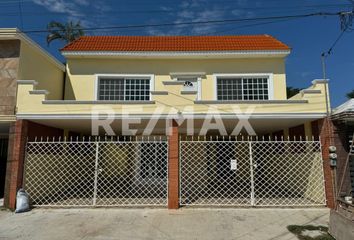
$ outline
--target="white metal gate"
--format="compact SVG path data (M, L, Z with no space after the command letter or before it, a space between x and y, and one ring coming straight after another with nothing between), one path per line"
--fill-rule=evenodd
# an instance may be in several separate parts
M95 141L36 141L27 143L24 180L24 186L34 206L125 206L167 205L167 168L168 148L167 141L161 138L152 137L144 139L136 139L126 138L113 140Z
M212 139L194 140L180 140L180 205L224 205L247 206L325 206L325 200L323 166L320 141L238 141L227 138L219 140Z

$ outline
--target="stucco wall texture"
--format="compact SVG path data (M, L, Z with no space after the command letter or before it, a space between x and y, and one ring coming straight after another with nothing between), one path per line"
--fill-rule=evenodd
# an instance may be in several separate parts
M20 40L1 40L0 43L0 115L14 115L15 111L16 99L16 83L18 72L19 61L20 51Z

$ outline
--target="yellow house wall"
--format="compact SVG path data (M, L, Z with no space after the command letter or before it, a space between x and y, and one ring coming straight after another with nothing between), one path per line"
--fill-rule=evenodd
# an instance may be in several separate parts
M62 99L63 91L64 72L56 65L53 62L49 61L47 57L37 49L24 41L21 42L20 59L19 68L18 79L23 80L34 80L38 82L36 89L45 90L49 91L49 96L48 94L47 99Z
M116 114L122 113L127 114L151 114L155 112L158 107L161 109L160 114L166 114L170 113L175 114L179 111L185 113L220 113L234 112L235 104L225 104L221 103L215 104L195 104L191 97L189 98L171 94L167 95L153 96L155 103L149 104L119 104L99 105L93 103L73 104L68 103L48 104L43 104L42 101L45 100L45 95L39 94L29 94L29 91L33 90L35 86L28 84L19 84L18 89L18 98L17 105L18 113L58 114L89 114L96 108L113 110ZM300 99L309 101L306 103L252 103L236 104L241 112L246 112L249 107L255 107L253 113L326 113L325 100L324 92L313 94L306 94ZM322 89L324 84L315 84L312 89Z
M72 100L95 100L95 74L155 74L155 91L171 91L177 93L181 90L181 86L164 85L162 81L167 81L171 80L170 72L205 72L206 76L202 81L202 87L201 100L215 100L215 84L213 80L213 74L222 73L234 73L238 74L257 73L273 73L274 99L278 100L282 100L286 99L286 81L284 59L280 58L239 59L93 59L74 58L68 59L67 76L67 82L65 92L65 99Z

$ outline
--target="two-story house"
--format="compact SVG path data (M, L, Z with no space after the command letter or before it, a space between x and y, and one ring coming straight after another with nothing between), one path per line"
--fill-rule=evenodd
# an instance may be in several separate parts
M66 46L61 51L67 62L63 97L52 97L51 92L37 84L37 78L18 80L17 104L16 139L13 149L21 149L13 158L19 168L24 167L24 178L18 174L11 181L13 190L23 186L30 196L34 206L104 206L168 205L170 209L183 205L293 206L333 206L333 191L328 163L322 159L320 139L325 137L324 119L329 109L327 80L313 80L311 86L290 99L286 95L286 81L285 60L291 50L287 45L268 35L247 36L102 36L82 37ZM14 191L8 194L8 207L14 207Z

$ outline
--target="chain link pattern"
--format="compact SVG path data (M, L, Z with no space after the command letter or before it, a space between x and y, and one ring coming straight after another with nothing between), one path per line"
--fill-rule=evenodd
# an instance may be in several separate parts
M33 206L125 206L167 205L167 166L168 148L167 141L146 141L82 142L28 142L26 155L24 188L29 194Z
M320 142L316 141L222 141L213 140L209 141L180 141L180 205L224 205L247 206L325 206L323 169Z

